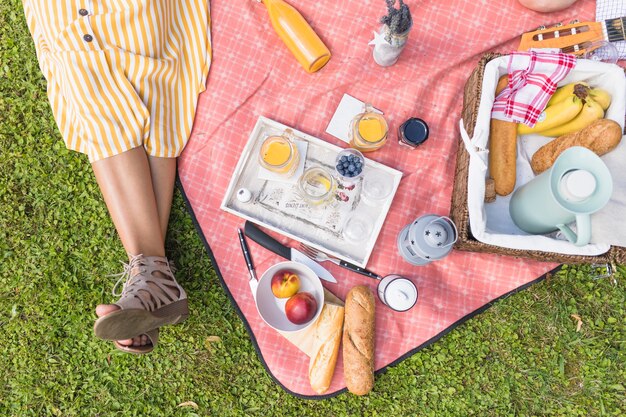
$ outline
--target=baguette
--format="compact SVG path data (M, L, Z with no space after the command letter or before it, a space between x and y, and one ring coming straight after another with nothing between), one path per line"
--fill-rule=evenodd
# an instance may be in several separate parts
M531 165L533 172L537 175L543 172L551 167L562 152L571 147L576 146L581 146L586 148L601 156L613 150L619 143L622 137L622 129L618 123L609 119L600 119L595 121L590 125L579 131L571 133L558 137L540 148L534 153L531 159Z
M493 179L488 177L485 181L485 193L484 202L489 203L496 201L495 183Z
M353 287L346 296L345 305L345 320L343 334L343 352L344 380L349 391L356 395L366 395L374 386L375 330L375 299L369 287L361 285Z
M496 98L508 85L508 75L505 74L499 78L497 85L496 84L495 94Z
M344 317L344 307L340 305L326 303L323 308L319 318L315 324L314 335L313 350L309 366L309 380L312 388L316 393L321 394L327 391L330 386L334 372L338 355L342 332L342 328Z
M516 179L516 155L517 123L513 122L500 120L492 118L490 124L489 151L489 164L490 176L494 179L495 191L498 195L504 196L509 194L514 190ZM500 78L496 87L495 95L497 96L508 84L508 76L505 75Z

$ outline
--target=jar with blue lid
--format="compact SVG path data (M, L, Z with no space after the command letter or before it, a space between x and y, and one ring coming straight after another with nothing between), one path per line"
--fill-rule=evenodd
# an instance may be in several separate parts
M398 134L398 141L400 145L408 147L412 149L416 148L427 140L429 135L429 130L428 126L424 120L413 117L407 120L399 127Z

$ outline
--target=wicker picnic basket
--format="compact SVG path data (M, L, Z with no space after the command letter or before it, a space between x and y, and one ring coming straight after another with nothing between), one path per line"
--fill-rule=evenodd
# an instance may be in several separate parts
M479 241L473 237L470 229L468 207L467 203L469 155L461 139L459 139L455 176L453 188L450 216L458 228L458 238L455 248L459 250L507 255L517 257L531 258L536 260L557 262L569 264L591 263L596 264L626 264L626 248L613 246L607 253L597 256L570 255L551 252L514 249L487 244ZM476 123L481 96L481 91L485 66L491 60L502 55L495 53L488 53L481 58L477 67L470 76L465 86L462 116L467 133L472 137Z

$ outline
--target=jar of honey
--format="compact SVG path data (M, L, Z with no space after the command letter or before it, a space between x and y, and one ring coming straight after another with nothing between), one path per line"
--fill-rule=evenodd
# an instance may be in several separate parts
M352 120L350 132L350 145L354 148L362 152L371 152L380 149L386 143L388 134L388 125L386 120L381 114L377 113L371 105L366 104L363 112L359 114Z
M282 135L276 135L268 136L262 143L259 154L259 162L262 167L270 171L289 177L294 174L298 167L300 160L298 149L289 132L286 132Z

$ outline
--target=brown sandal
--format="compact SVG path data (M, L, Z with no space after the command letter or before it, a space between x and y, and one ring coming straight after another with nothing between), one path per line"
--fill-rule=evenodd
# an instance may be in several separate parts
M113 342L117 349L127 353L136 354L146 354L150 352L155 348L158 343L159 334L159 330L160 329L156 328L145 333L150 343L142 346L129 346L123 345L116 341Z
M180 323L186 319L189 313L186 293L182 287L177 284L166 257L137 255L132 257L113 290L113 295L122 295L116 304L120 309L97 319L94 325L94 331L97 337L107 340L119 340L132 338L158 328L164 325ZM121 294L115 292L118 285L125 279ZM166 277L161 276L154 272L159 272Z

